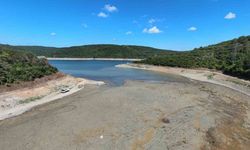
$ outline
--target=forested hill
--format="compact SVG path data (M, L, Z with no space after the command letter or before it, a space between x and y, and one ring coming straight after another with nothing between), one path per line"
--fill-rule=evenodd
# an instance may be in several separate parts
M52 67L48 64L47 60L43 59L39 59L35 56L32 54L28 52L14 51L8 48L4 47L0 47L0 85L4 85L13 83L17 83L21 81L31 81L37 78L40 78L47 75L50 75L57 72L56 68Z
M147 59L142 61L142 63L157 65L177 67L192 68L204 68L215 69L223 71L224 73L243 78L250 79L250 36L244 36L239 38L217 44L204 47L197 48L191 51L180 52L164 50L147 47L140 46L112 45L92 45L80 46L61 48L47 47L31 46L18 46L0 45L0 48L4 48L11 49L16 51L20 51L31 52L38 56L54 57L65 58L138 58Z
M192 51L181 52L177 53L173 53L160 57L156 56L156 57L153 56L143 61L142 63L157 65L177 67L192 68L204 68L215 69L220 70L227 74L248 79L250 79L250 36L244 36L239 38L224 42L218 44L212 45L205 47L197 48Z
M60 58L145 58L153 56L160 56L163 54L173 53L171 52L173 51L169 51L157 49L149 47L137 46L106 45L94 45L78 46L62 48L45 47L33 46L15 46L3 45L1 46L8 47L15 50L20 50L30 52L38 56L42 56Z

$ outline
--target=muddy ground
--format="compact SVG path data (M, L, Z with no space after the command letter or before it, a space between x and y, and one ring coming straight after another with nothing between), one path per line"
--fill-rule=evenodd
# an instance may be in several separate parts
M164 150L168 149L172 150L203 149L201 150L217 149L228 150L232 149L239 150L239 149L246 150L250 148L250 116L249 105L250 97L231 89L216 85L194 81L184 83L174 82L154 83L134 81L129 81L123 86L118 87L100 86L87 86L82 90L72 95L33 109L23 115L0 122L0 150L7 150L98 150L109 149L118 150L141 150L145 149L160 150Z

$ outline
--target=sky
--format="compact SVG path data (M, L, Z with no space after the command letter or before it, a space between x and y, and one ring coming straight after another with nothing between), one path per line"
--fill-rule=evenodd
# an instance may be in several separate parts
M190 50L196 47L204 46L239 37L245 35L250 35L250 0L0 0L0 43L4 44L19 45L35 45L59 47L93 44L108 44L131 45L138 45L149 46L157 48L175 50Z

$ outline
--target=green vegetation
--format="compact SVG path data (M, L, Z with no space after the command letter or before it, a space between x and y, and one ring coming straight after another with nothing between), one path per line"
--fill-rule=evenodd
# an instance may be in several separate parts
M40 78L44 76L53 74L53 73L57 72L57 69L50 66L45 59L39 59L35 56L32 54L27 52L15 51L11 50L8 48L4 47L0 47L0 85L7 85L13 83L17 83L21 81L31 81L37 78Z
M209 74L207 77L207 79L212 80L214 78L215 74L213 73L214 74Z
M131 46L109 45L93 45L79 46L64 48L43 47L35 46L15 46L1 45L7 47L8 47L15 50L20 50L28 52L31 52L38 56L42 56L60 58L113 58L144 58L142 59L152 56L160 56L163 54L171 53L171 51L162 50L148 47L136 46Z
M178 52L162 56L151 57L139 63L143 63L157 65L177 67L192 68L206 68L220 70L229 75L236 76L241 78L250 79L250 36L244 36L239 38L224 42L218 44L205 47L197 48L192 51Z
M30 46L18 46L0 45L0 47L10 49L17 51L22 51L29 52L33 53L38 56L54 57L63 58L130 58L137 58L146 59L139 63L151 64L156 65L177 67L192 68L207 68L211 69L220 70L227 74L239 77L241 78L250 79L250 36L244 36L239 38L217 44L204 47L197 48L191 51L178 52L176 51L163 50L147 47L138 46L114 45L94 45L80 46L61 48L48 47ZM46 74L49 74L55 70L51 69L48 65L43 66L50 68ZM12 78L8 78L6 82L14 82ZM18 63L15 63L14 68L18 69ZM42 73L34 73L37 75L35 77L40 75ZM22 79L27 79L27 77L19 77ZM3 52L1 57L5 57L4 56ZM34 78L33 76L29 75L29 77Z

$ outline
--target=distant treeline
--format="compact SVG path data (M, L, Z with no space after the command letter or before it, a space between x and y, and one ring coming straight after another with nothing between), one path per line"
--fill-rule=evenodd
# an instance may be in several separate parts
M229 75L236 76L241 78L250 79L250 36L244 36L239 38L224 42L214 45L209 45L211 46L197 48L192 51L181 52L171 53L167 55L162 56L150 57L139 63L144 63L148 64L166 66L176 67L191 68L206 68L220 70Z
M37 78L40 78L47 75L50 75L57 72L57 69L49 65L46 59L39 59L31 53L18 51L14 51L4 47L0 47L0 85L7 85L13 83L18 83L21 81L31 81Z
M8 47L15 50L22 51L31 52L36 55L39 56L43 56L55 58L141 58L139 59L144 58L142 59L152 56L160 56L163 54L171 53L171 51L162 50L149 47L137 46L115 45L93 45L79 46L60 48L49 47L29 46L17 46L1 45L4 47Z

